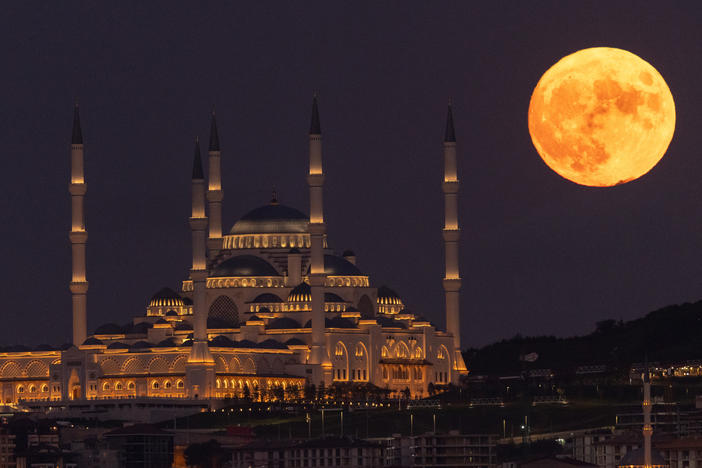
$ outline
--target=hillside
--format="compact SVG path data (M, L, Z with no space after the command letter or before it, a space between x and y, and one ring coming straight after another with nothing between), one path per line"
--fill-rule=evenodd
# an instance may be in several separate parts
M467 365L473 374L517 372L523 369L544 368L567 370L581 365L604 364L619 368L624 368L635 362L642 362L647 354L649 361L678 362L702 358L702 300L695 303L668 306L650 313L642 318L626 322L611 320L597 322L595 331L587 335L565 338L551 336L529 337L516 336L478 349L467 349L464 354ZM522 362L520 356L537 353L539 358L532 362Z

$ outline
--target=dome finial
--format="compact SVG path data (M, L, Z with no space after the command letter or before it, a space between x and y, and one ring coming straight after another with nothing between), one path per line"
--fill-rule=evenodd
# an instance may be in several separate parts
M277 205L279 204L278 200L277 191L275 187L275 185L272 190L272 197L270 203L272 205Z

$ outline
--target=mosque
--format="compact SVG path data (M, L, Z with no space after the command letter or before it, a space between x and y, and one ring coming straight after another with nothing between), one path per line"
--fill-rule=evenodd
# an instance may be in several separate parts
M358 268L353 251L338 255L329 247L323 209L322 134L316 96L313 100L309 142L309 215L279 203L274 195L269 204L251 210L234 223L228 233L222 230L223 187L220 166L221 154L215 113L211 117L206 179L198 140L196 144L192 174L192 267L177 291L165 287L148 301L144 314L125 326L106 323L87 335L86 229L83 208L86 187L83 140L78 107L74 111L70 158L72 278L73 342L58 348L49 346L0 348L0 382L3 404L77 402L88 400L157 399L213 400L246 396L260 400L298 397L304 385L329 386L340 383L375 385L395 394L409 390L413 398L427 397L432 386L456 384L467 371L460 351L458 242L460 232L457 216L458 180L456 158L456 143L451 106L448 110L443 146L445 211L444 215L446 331L439 330L426 319L407 311L400 296L386 286L374 286L369 275Z

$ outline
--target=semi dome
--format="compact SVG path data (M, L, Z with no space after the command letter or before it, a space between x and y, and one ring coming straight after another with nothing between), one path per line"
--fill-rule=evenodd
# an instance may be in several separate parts
M309 216L293 208L273 202L268 205L257 208L247 213L234 224L230 231L231 234L253 234L276 233L308 233Z
M274 294L270 293L266 293L258 295L254 300L253 300L249 303L281 303L283 302L281 298Z
M228 259L216 266L211 273L210 277L226 277L249 276L280 276L273 266L265 260L259 257L251 255L240 255Z
M184 304L182 297L172 289L167 287L164 287L151 297L149 304L149 307L174 306L183 306Z
M311 289L308 283L303 282L296 286L289 294L288 298L288 302L311 302Z
M329 276L364 276L364 274L353 264L344 258L334 255L324 254L324 266L325 274ZM308 268L307 274L309 274L311 268Z

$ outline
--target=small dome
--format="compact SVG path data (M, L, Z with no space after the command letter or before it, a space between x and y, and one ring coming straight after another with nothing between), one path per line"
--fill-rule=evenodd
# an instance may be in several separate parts
M122 327L114 323L110 323L99 326L95 329L94 334L97 335L115 335L124 333Z
M167 287L164 287L155 294L152 297L149 303L149 307L153 307L182 306L184 305L182 297L172 289Z
M311 302L311 289L308 283L303 282L298 285L289 293L288 298L288 302Z
M27 346L23 345L12 345L5 349L9 352L26 352L31 350L32 349Z
M150 328L154 327L151 323L145 322L141 322L136 324L129 324L124 327L124 334L146 334Z
M142 340L135 343L130 346L130 349L142 349L149 348L153 347L153 344L147 341Z
M251 255L239 255L228 259L216 266L211 273L210 277L228 277L251 276L280 276L273 266L265 260L259 257Z
M185 341L179 346L184 347L192 347L193 345L193 340L191 339L189 339Z
M169 317L178 316L178 314L177 312L173 310L168 310L170 311L166 312L165 316Z
M233 321L218 317L207 317L207 328L212 329L219 329L234 328L238 327L238 323Z
M230 232L232 234L253 234L276 233L306 233L308 230L309 217L296 209L283 205L281 205L276 202L268 205L257 208L247 213L239 220L235 223Z
M259 295L249 303L282 303L283 301L281 298L274 294L270 293L265 293Z
M292 329L301 327L300 323L296 320L286 317L281 317L273 320L268 323L267 329Z
M378 304L391 304L402 305L402 301L399 295L393 290L386 286L380 286L378 290L377 300Z
M209 345L213 347L234 347L235 343L230 339L227 337L222 335L218 335L209 342Z
M177 345L174 340L173 338L168 338L161 341L157 344L156 343L155 347L176 347Z
M364 274L353 264L344 258L334 255L324 254L324 267L326 275L335 276L364 276ZM310 269L309 267L307 272L309 275Z
M260 343L258 343L257 348L264 349L287 349L286 345L276 340L272 339L268 339Z
M328 292L324 294L324 300L325 302L334 303L344 303L347 301L344 301L341 297L334 293L328 293Z
M163 318L159 318L155 323L156 324L164 324L168 325L169 323L168 321Z
M246 320L248 321L260 321L263 320L259 317L255 315L253 315Z
M111 350L118 349L129 349L129 345L126 344L121 342L116 342L112 343L106 348Z
M186 321L182 321L175 326L175 330L178 331L189 330L193 330L193 326L188 322Z
M288 346L302 346L306 345L306 343L298 338L292 338L288 340L284 343Z
M243 348L255 348L258 346L253 341L247 340L241 340L236 343L236 347Z
M103 345L103 342L100 340L96 338L92 337L88 338L81 344L84 345Z
M35 349L37 351L55 351L53 350L57 349L52 346L47 344L40 344L42 345L38 345Z

